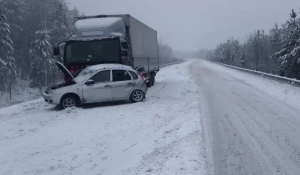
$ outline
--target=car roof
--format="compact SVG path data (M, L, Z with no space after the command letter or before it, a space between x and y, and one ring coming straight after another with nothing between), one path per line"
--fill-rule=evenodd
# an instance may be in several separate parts
M100 65L96 65L90 66L84 69L87 70L93 70L97 71L98 70L113 69L118 69L131 70L135 70L131 67L126 65L118 64L98 64Z

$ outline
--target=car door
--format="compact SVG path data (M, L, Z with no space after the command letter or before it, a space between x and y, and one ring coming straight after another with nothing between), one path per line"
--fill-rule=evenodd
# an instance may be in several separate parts
M134 86L134 82L128 71L124 70L112 70L112 99L115 100L122 100L127 99L131 92Z
M92 76L88 81L92 82L91 84L89 83L84 84L83 87L83 97L86 102L95 102L110 101L112 100L111 87L112 82L111 81L111 70L103 70L105 71L101 71Z

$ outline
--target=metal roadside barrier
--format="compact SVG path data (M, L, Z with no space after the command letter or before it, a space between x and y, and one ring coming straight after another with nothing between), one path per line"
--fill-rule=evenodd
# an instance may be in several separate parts
M169 63L165 64L161 64L160 67L161 68L162 68L173 65L178 64L180 64L185 62L188 60L181 60L183 61Z
M284 77L277 75L267 73L253 70L243 68L235 66L225 64L211 61L210 62L223 66L231 68L242 71L257 75L259 75L263 77L267 77L267 78L275 80L286 83L300 87L300 80Z

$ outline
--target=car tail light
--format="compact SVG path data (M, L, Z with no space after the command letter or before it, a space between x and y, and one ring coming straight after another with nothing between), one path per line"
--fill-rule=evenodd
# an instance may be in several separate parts
M138 73L139 75L147 85L148 82L148 78L144 77L141 73Z

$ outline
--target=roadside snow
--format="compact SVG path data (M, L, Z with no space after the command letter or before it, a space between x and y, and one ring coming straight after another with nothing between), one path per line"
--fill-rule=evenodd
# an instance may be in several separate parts
M41 174L45 175L52 174L105 174L109 175L122 174L128 175L135 174L161 174L165 175L184 174L207 174L203 135L202 120L200 113L197 87L189 76L188 69L190 61L183 64L166 67L159 72L155 86L149 90L146 101L141 103L112 105L93 106L75 109L59 111L44 103L41 99L0 109L0 174L29 174Z
M21 82L24 84L25 84L25 86L24 88L16 87L12 92L12 99L10 99L10 94L8 93L1 93L0 91L0 109L4 107L10 106L16 104L22 103L23 102L30 101L36 99L40 97L40 93L39 89L37 89L29 88L29 83L23 83L24 81Z
M298 108L300 107L300 94L299 87L295 86L282 82L270 79L266 77L255 75L245 72L233 69L227 68L227 67L216 64L209 63L205 61L200 62L206 65L213 66L213 69L219 72L222 77L227 79L230 81L236 81L236 78L244 80L242 83L245 83L250 85L275 98L280 101L284 101L283 102L295 107ZM233 77L234 78L229 78L229 77Z

